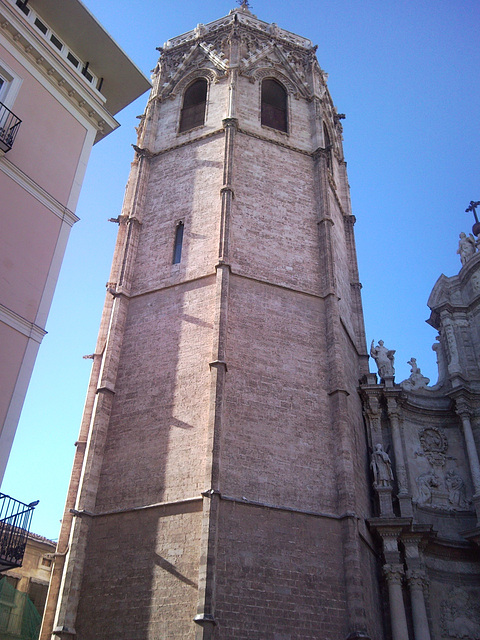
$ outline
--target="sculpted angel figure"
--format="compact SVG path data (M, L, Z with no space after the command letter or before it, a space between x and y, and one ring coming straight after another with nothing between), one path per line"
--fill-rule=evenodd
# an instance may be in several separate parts
M384 345L384 341L379 339L378 345L374 347L374 340L372 340L370 352L371 357L375 360L378 370L379 375L383 380L387 377L393 377L395 372L394 369L394 358L395 350L388 350Z

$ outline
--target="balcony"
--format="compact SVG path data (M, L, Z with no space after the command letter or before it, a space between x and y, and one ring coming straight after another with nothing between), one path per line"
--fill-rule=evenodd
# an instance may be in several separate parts
M17 567L21 566L23 559L33 511L38 501L32 503L28 505L16 500L5 494L0 493L0 572Z
M22 121L0 101L0 150L5 153L11 149L14 143L14 141Z

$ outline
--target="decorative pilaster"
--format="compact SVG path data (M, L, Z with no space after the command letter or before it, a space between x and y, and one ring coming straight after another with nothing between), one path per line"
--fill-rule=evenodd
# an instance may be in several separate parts
M137 249L147 180L149 175L151 154L144 149L137 148L119 221L119 230L96 349L90 382L79 439L79 443L66 508L67 514L63 521L59 539L59 551L62 555L55 570L48 596L47 606L40 637L44 640L51 637L69 640L76 634L75 627L90 519L80 515L94 512L104 449L113 400L120 354L128 308L133 266Z
M442 325L446 339L445 342L448 355L448 369L450 376L455 377L456 375L461 373L458 350L456 340L454 327L451 316L448 311L442 311L440 315Z
M224 166L223 185L221 189L221 212L218 260L216 267L216 284L212 358L210 365L211 376L210 395L210 405L207 448L208 456L207 460L205 482L208 489L204 492L200 566L199 567L199 588L196 614L193 621L198 625L195 636L196 640L211 640L216 623L215 618L215 596L218 516L220 507L219 502L220 435L223 423L225 388L227 371L226 350L228 302L230 277L229 254L229 235L230 219L234 193L232 184L233 170L234 143L238 124L236 118L229 116L223 120L225 135ZM236 71L231 73L229 91L229 114L235 112Z
M396 399L391 397L387 399L387 406L391 429L391 433L395 459L395 467L398 490L398 498L400 505L401 517L408 517L412 515L411 495L409 491L408 481L401 433L399 412Z
M353 306L355 312L353 315L355 322L355 329L357 340L357 347L361 354L361 365L360 376L368 374L369 370L368 361L368 355L366 351L366 341L364 319L362 302L361 297L361 290L362 286L359 279L354 231L354 225L356 220L354 215L344 215L344 222L346 243L349 254L349 265L351 277L351 291ZM342 179L348 194L348 182L344 173Z
M328 149L318 149L314 155L314 175L316 188L318 241L321 270L321 294L324 299L325 332L329 373L329 386L328 390L331 420L338 435L338 467L339 507L342 512L354 512L356 503L355 494L355 482L354 457L356 453L353 448L354 436L348 401L349 392L346 387L346 379L344 358L340 345L340 338L344 333L340 315L336 286L333 238L332 228L334 224L330 207L329 191L331 187L328 178ZM351 637L367 637L364 594L361 585L361 569L358 524L351 518L346 518L342 523L342 530L344 554L349 625L352 630Z
M379 397L378 397L369 393L365 395L368 405L366 411L366 413L370 427L371 441L371 445L373 449L374 442L382 442L381 417L381 410Z

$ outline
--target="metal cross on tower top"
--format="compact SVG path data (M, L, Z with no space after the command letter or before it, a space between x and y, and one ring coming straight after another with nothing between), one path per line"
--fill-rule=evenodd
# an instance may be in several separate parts
M237 0L237 4L241 7L249 10L252 8L248 0Z
M476 211L477 207L480 207L480 201L470 201L470 203L465 212L473 212L475 219L475 223L472 228L473 233L477 236L480 234L480 223Z

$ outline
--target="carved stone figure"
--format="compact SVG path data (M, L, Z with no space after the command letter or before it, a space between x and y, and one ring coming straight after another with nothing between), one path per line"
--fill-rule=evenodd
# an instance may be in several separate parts
M478 621L479 608L476 599L470 597L466 591L460 588L455 588L448 599L442 601L441 606L442 614L441 623L442 629L449 638L455 638L459 640L480 640L480 625Z
M448 448L448 441L444 433L436 427L427 427L420 432L419 437L425 456L432 465L435 466L440 467L445 465L446 457L446 452Z
M416 358L412 357L407 363L411 366L411 374L409 378L401 383L401 386L405 389L409 390L413 390L427 387L430 381L430 379L422 375L420 368L417 365Z
M384 345L384 341L379 339L378 345L374 348L374 340L372 340L370 352L371 357L375 360L378 370L379 375L383 380L387 377L393 377L395 372L394 369L394 358L395 350L388 350Z
M459 244L457 252L460 256L462 266L474 255L476 250L474 236L470 233L468 237L463 231L459 235Z
M469 503L466 498L466 493L465 484L463 480L460 476L454 469L450 469L446 474L445 483L448 493L448 499L453 508L457 508L463 510L469 508Z
M447 371L447 367L445 359L445 354L443 346L441 342L440 334L436 338L436 342L432 346L432 350L435 351L438 370L438 380L436 386L440 387L444 383Z
M422 505L431 504L432 494L432 489L437 489L440 485L440 480L438 476L433 472L429 471L420 475L416 480L418 489L418 495L417 502Z
M390 457L383 449L382 444L375 444L375 450L372 454L371 461L371 465L374 477L374 484L377 486L390 486L391 482L393 479L393 474Z

